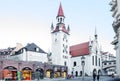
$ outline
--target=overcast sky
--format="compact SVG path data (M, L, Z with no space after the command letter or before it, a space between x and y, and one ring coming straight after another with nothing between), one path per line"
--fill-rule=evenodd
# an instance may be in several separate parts
M24 46L25 44L34 42L36 44L45 51L47 52L50 49L51 45L51 43L50 28L52 21L55 27L56 23L56 18L58 11L58 10L60 3L61 2L65 17L65 25L68 26L69 24L70 28L70 45L78 44L84 42L89 41L89 37L91 37L92 40L94 38L95 28L96 26L98 36L98 40L101 46L103 51L107 51L111 53L115 53L114 49L112 48L115 46L111 45L111 43L113 40L114 34L115 36L112 26L113 19L112 17L112 13L110 12L110 8L111 8L109 4L110 0L0 0L0 48L15 47L16 45L16 43L22 43Z

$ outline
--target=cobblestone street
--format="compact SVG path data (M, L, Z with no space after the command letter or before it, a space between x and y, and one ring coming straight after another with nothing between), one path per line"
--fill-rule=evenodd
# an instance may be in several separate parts
M77 78L68 79L62 78L57 78L49 79L37 80L32 80L35 81L82 81L82 78L81 77L77 77ZM101 76L99 81L108 81L112 79L111 77L107 77L106 75L106 77L102 76L102 78ZM92 77L85 77L84 81L93 81ZM97 80L96 79L96 81L97 81Z

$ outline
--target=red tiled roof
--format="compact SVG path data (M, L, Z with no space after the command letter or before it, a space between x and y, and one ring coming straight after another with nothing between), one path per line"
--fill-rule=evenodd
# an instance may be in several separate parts
M89 55L89 42L85 42L83 43L71 46L70 47L70 53L72 56L73 57L85 55Z
M61 3L60 4L58 12L58 15L56 16L64 16L64 15Z

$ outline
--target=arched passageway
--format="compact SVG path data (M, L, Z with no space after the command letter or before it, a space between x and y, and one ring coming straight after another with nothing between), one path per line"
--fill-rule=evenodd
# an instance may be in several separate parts
M78 76L78 72L76 70L75 74L76 78Z
M48 69L47 71L46 69L46 77L49 78L53 78L54 77L54 73L52 69Z
M62 71L62 76L64 79L67 75L67 71Z
M82 71L80 71L80 76L82 76Z
M42 68L38 68L37 70L36 68L35 74L35 78L39 80L39 79L43 79L44 75L44 70Z
M3 76L3 80L4 79L17 80L17 68L16 68L13 66L8 66L3 69L3 74L2 72Z
M28 67L24 67L26 68L23 68L21 72L22 72L22 76L21 76L23 80L31 80L32 78L32 69Z
M100 75L102 75L102 73L100 69L98 71L99 76Z
M93 73L97 74L97 70L95 69L93 69Z

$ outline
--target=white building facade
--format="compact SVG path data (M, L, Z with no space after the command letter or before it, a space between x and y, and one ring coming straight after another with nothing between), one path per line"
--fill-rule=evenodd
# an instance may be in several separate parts
M112 24L115 34L114 41L111 43L116 46L115 47L114 49L116 50L116 71L118 76L120 77L120 0L113 0L110 2L111 8L112 13L113 11L112 16L114 19L113 24Z
M45 52L35 44L33 43L29 44L27 46L23 47L21 46L20 48L20 45L17 45L15 49L11 52L11 56L10 54L8 59L10 60L21 61L35 61L43 63L47 63L48 62L47 53Z
M69 53L69 40L70 32L69 34L70 30L68 25L68 27L66 27L64 21L65 17L62 9L62 5L60 4L57 17L56 16L57 22L56 27L54 27L52 23L51 28L51 32L52 46L51 51L52 49L52 55L51 56L52 60L52 64L59 65L69 66L68 67L68 74L69 74L71 69L69 68L71 67L70 64L70 59L71 57Z
M105 76L106 75L111 75L116 73L116 57L114 56L112 56L114 55L108 52L102 52L102 68Z
M77 77L78 76L86 75L87 76L92 76L94 71L96 74L100 73L98 74L102 74L102 65L101 58L101 54L100 50L101 51L99 47L97 39L97 35L95 35L95 39L92 41L90 41L86 42L71 46L70 48L70 52L72 56L71 60L72 70L72 74ZM83 75L82 71L82 68L81 59L83 55L85 58L84 73Z

